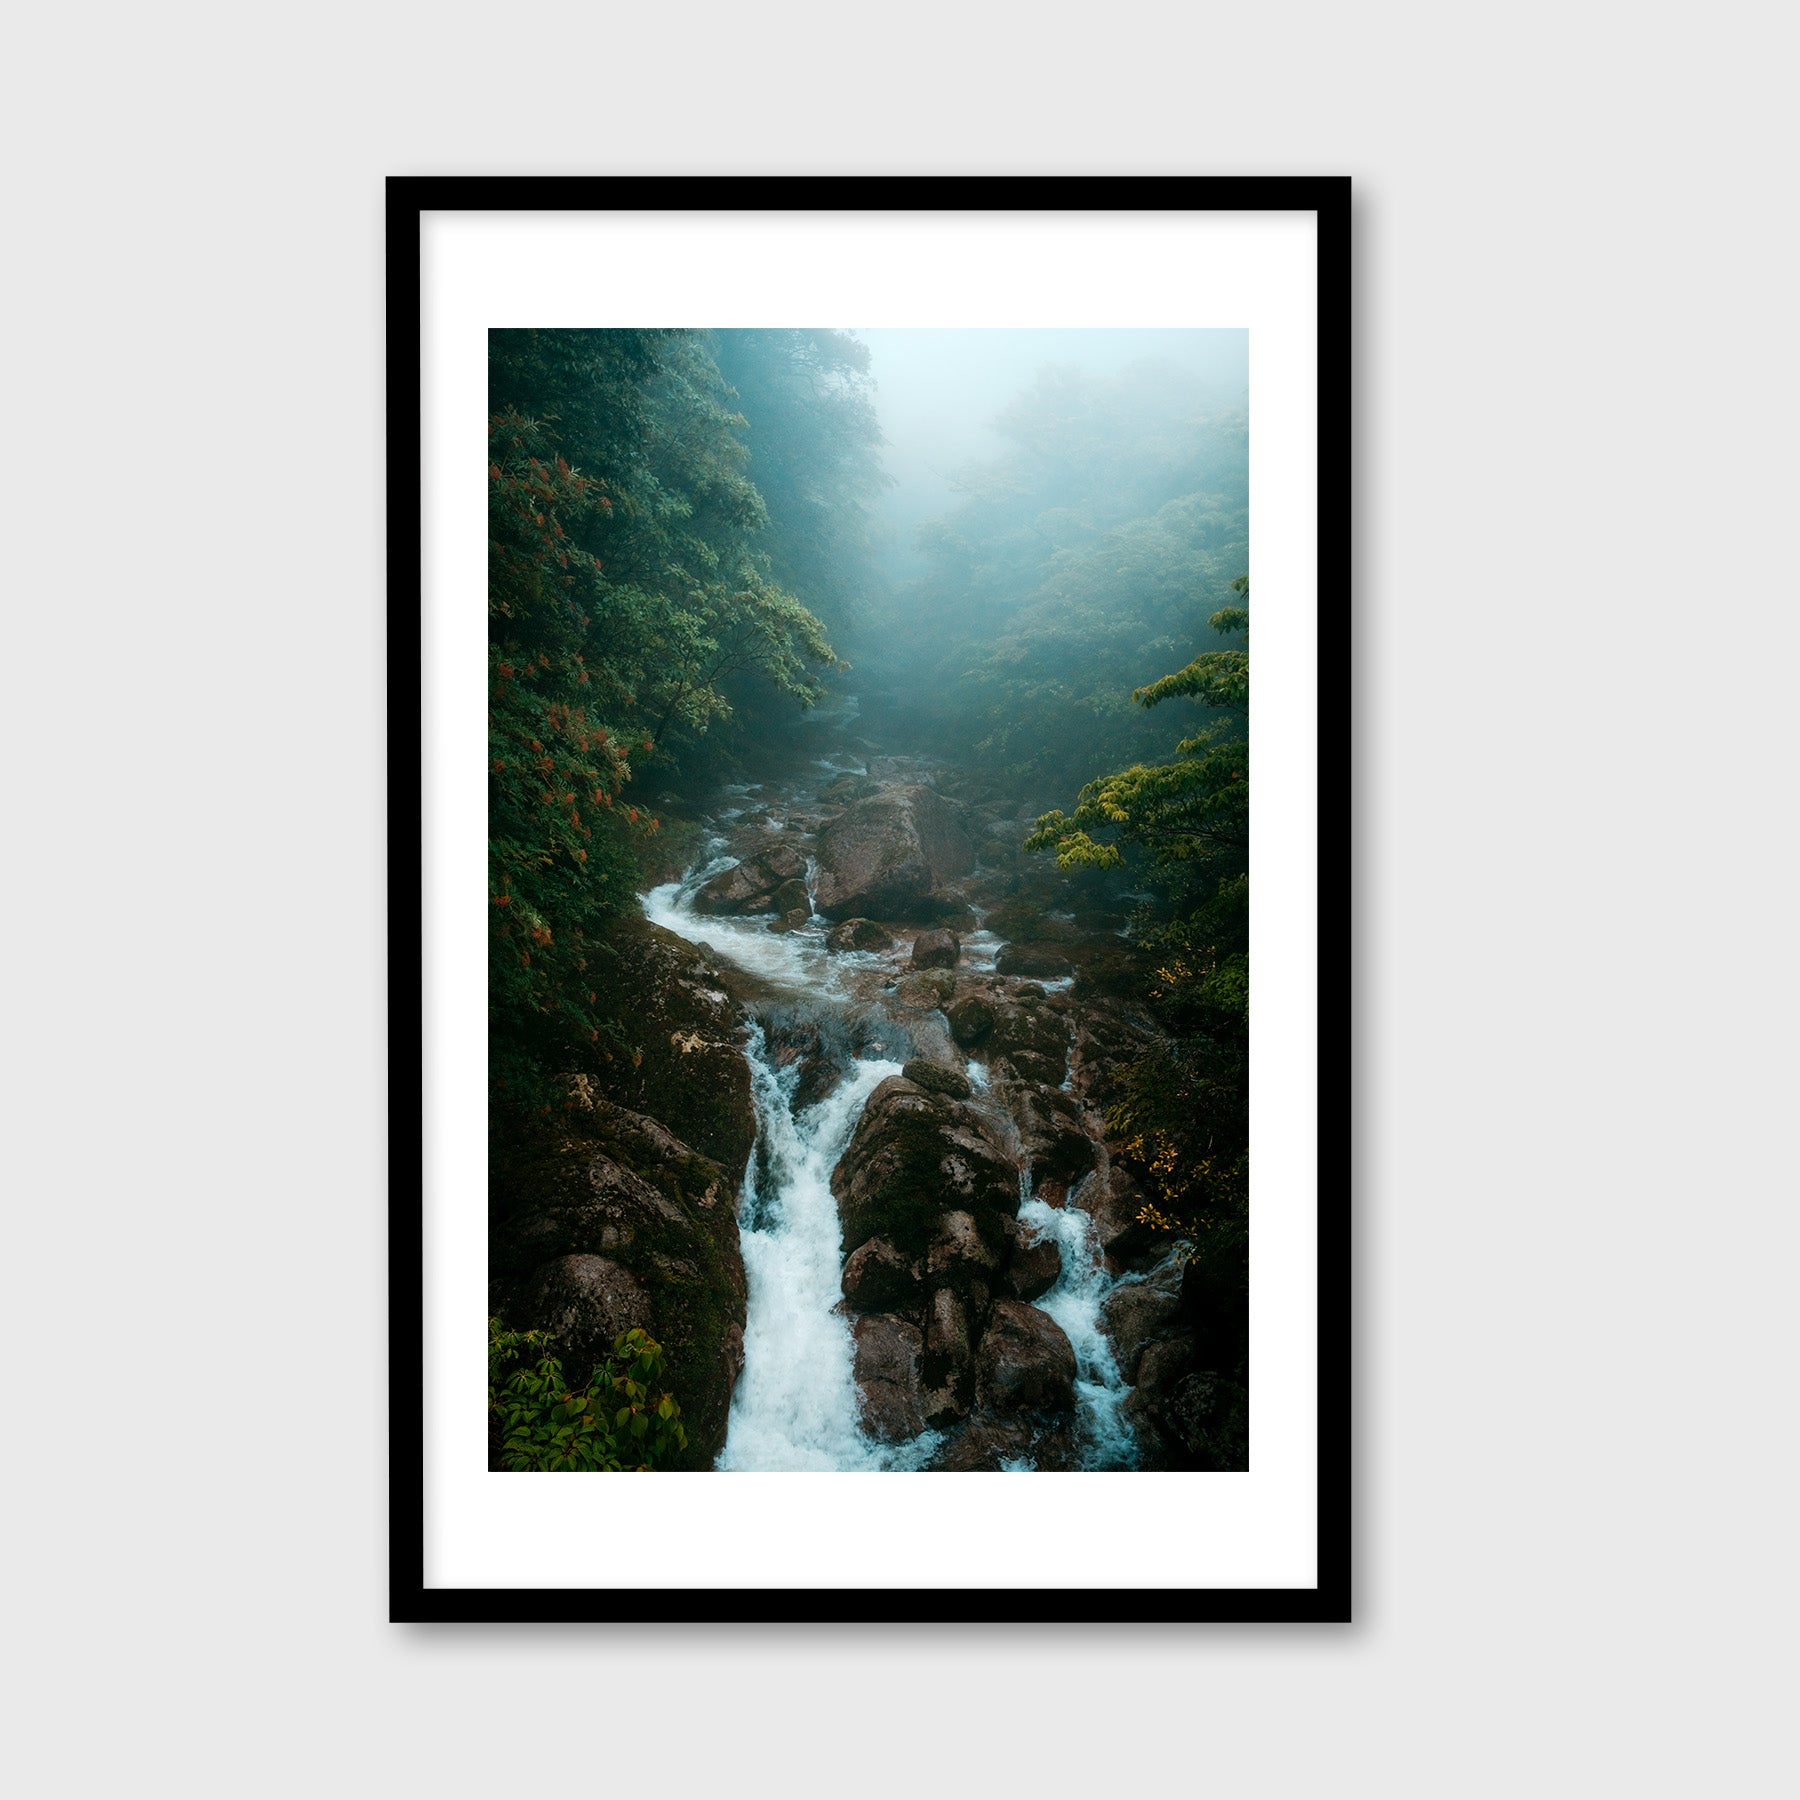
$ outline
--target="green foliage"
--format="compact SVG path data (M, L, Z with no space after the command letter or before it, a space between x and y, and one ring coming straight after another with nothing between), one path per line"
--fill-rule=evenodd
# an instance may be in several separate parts
M1054 810L1041 817L1025 848L1055 852L1061 867L1123 867L1125 846L1141 847L1155 865L1196 865L1186 886L1209 885L1242 873L1248 856L1248 649L1205 652L1178 672L1136 690L1132 699L1149 710L1176 696L1196 699L1220 711L1217 724L1177 743L1174 761L1136 765L1090 782L1081 792L1073 816ZM1211 620L1214 629L1248 637L1247 608L1216 611ZM1233 591L1248 598L1247 576L1232 582ZM1111 833L1107 841L1096 840L1094 832Z
M1025 847L1055 853L1061 867L1121 867L1133 851L1145 857L1176 916L1144 937L1156 963L1146 996L1171 1034L1167 1043L1131 1066L1107 1122L1122 1160L1147 1187L1146 1222L1186 1235L1205 1255L1238 1243L1248 1227L1248 648L1203 653L1178 672L1138 689L1133 697L1146 710L1181 696L1215 708L1217 724L1177 744L1174 761L1129 768L1087 784L1072 816L1056 810L1041 817ZM1216 611L1210 623L1218 632L1248 637L1247 606ZM1231 588L1247 602L1249 579L1240 575Z
M506 330L489 335L489 729L490 1067L499 1103L536 1112L550 1101L545 1077L582 1056L626 1049L620 1018L599 1005L590 963L611 917L632 902L645 838L661 821L626 792L647 766L695 754L747 689L807 707L836 659L818 618L770 572L767 506L748 474L747 430L700 334L689 332Z
M616 1338L613 1351L578 1388L566 1378L561 1362L551 1353L554 1334L509 1331L499 1319L489 1319L489 1407L501 1422L503 1467L510 1471L564 1472L650 1470L687 1447L686 1434L674 1396L650 1388L663 1371L662 1347L637 1328Z

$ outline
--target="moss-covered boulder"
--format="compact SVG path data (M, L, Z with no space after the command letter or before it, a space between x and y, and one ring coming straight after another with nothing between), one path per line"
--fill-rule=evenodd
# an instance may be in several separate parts
M648 1329L665 1350L665 1381L682 1406L690 1446L677 1467L708 1468L723 1445L732 1389L743 1362L745 1282L736 1217L737 1184L718 1162L698 1154L659 1122L619 1107L575 1080L570 1108L495 1154L490 1186L490 1309L514 1328L556 1330L569 1373L578 1380L588 1372L576 1365L608 1350L619 1318Z
M991 1097L1005 1107L1018 1129L1025 1166L1031 1170L1038 1193L1048 1198L1048 1184L1056 1184L1059 1192L1095 1166L1097 1151L1079 1103L1058 1088L1010 1079L994 1083Z
M908 1010L926 1012L939 1010L950 998L955 988L955 978L952 972L944 969L913 970L900 979L895 994L896 1001Z
M593 1092L660 1123L681 1142L722 1165L734 1189L741 1181L754 1140L756 1124L748 1067L743 1054L742 984L736 974L713 961L706 951L634 914L616 920L588 966L599 1011L623 1022L629 1038L620 1045L595 1044L580 1068Z
M1057 948L1041 944L1008 943L1002 946L996 958L995 968L999 974L1037 980L1061 979L1073 975L1075 965Z
M769 898L767 909L783 915L795 911L810 917L811 903L804 879L789 879L781 884Z
M886 928L872 920L858 917L843 920L832 928L826 937L827 949L834 952L861 951L877 951L889 948L894 940Z
M971 1106L945 1095L929 1092L903 1077L889 1077L871 1093L850 1143L832 1174L832 1187L843 1221L845 1242L856 1246L878 1235L910 1253L924 1250L945 1212L963 1210L998 1237L1018 1206L1018 1169Z
M902 1072L904 1078L927 1091L962 1100L970 1099L973 1090L969 1079L959 1070L922 1059L913 1059L903 1065Z
M988 999L978 994L968 994L958 998L945 1009L952 1036L959 1045L970 1047L980 1044L992 1031L996 1018L995 1009Z
M920 1259L902 1252L884 1238L875 1237L860 1245L845 1261L841 1286L847 1303L852 1310L860 1313L883 1312L910 1315L917 1313L922 1306L922 1269Z
M962 943L955 933L946 929L930 929L920 933L914 940L910 962L914 969L955 968L960 956Z

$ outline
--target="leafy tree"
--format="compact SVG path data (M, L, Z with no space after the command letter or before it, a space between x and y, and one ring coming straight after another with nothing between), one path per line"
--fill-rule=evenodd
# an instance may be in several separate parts
M834 656L818 619L773 577L761 546L768 510L746 471L745 427L698 333L631 331L496 331L490 338L489 500L490 1064L497 1099L527 1108L545 1104L544 1077L583 1049L621 1040L617 1022L598 1011L588 967L609 916L632 901L637 841L661 823L624 792L646 763L693 751L733 711L732 684L753 679L791 704L810 705Z
M1242 640L1241 647L1204 652L1178 671L1137 690L1132 698L1147 710L1180 697L1214 708L1214 723L1178 743L1173 761L1127 768L1086 785L1071 816L1055 810L1041 817L1025 848L1054 852L1061 867L1121 867L1132 850L1147 857L1175 909L1174 919L1147 937L1156 962L1148 997L1170 1031L1170 1041L1132 1065L1108 1122L1123 1160L1139 1174L1150 1195L1145 1221L1200 1242L1208 1254L1240 1255L1246 1238L1248 1168L1248 611L1242 604L1212 614L1213 630ZM1248 598L1247 576L1231 584L1242 601Z

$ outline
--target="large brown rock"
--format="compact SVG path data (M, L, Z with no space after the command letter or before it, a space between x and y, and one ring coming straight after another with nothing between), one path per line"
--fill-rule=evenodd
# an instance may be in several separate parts
M853 1136L830 1179L848 1242L857 1244L878 1235L908 1251L923 1250L945 1211L967 1211L999 1233L1001 1221L1016 1212L1018 1201L1017 1167L992 1139L982 1119L971 1107L946 1095L930 1093L898 1076L885 1079L870 1095Z
M921 1381L923 1337L918 1327L892 1315L872 1314L858 1318L854 1324L854 1376L858 1392L860 1420L863 1430L881 1442L896 1442L916 1436L925 1428Z
M846 1259L842 1276L842 1290L851 1308L858 1312L916 1312L922 1295L920 1259L907 1255L879 1236L862 1244Z
M992 1032L996 1017L994 1006L981 995L970 994L959 998L945 1009L952 1036L958 1044L967 1047L978 1044Z
M1073 963L1058 950L1045 945L1008 943L999 950L995 964L996 972L1002 975L1039 980L1061 979L1073 974Z
M1075 1469L1080 1451L1068 1422L1015 1414L1001 1416L978 1411L955 1433L926 1467L931 1472L967 1472L1028 1469L1040 1472Z
M913 1011L929 1012L941 1008L954 992L955 978L950 971L939 969L909 971L898 983L895 997L899 1004Z
M892 942L891 934L881 925L866 918L847 918L836 925L828 932L826 941L827 949L834 952L859 951L878 951L888 948Z
M794 912L800 913L803 921L811 913L811 902L804 881L797 878L790 878L782 883L769 898L766 908L784 916Z
M1040 999L1003 999L997 996L992 1003L994 1020L986 1049L990 1059L1003 1059L1014 1078L1057 1089L1066 1075L1069 1026L1060 1012Z
M1029 1303L1044 1295L1055 1285L1061 1274L1061 1250L1054 1239L1046 1238L1027 1240L1021 1237L1012 1250L1003 1275L1004 1284L1014 1298Z
M858 914L894 919L934 916L941 909L932 892L974 867L975 846L962 825L957 808L930 789L916 784L887 787L857 802L819 833L814 901L820 914L839 919Z
M925 1271L934 1283L965 1287L975 1282L989 1283L1000 1267L1001 1254L984 1239L973 1215L967 1211L955 1210L945 1213L927 1249Z
M1002 1299L994 1303L975 1361L976 1391L980 1408L985 1412L1060 1411L1072 1408L1076 1365L1073 1349L1065 1332L1046 1313L1018 1301Z
M694 894L694 909L701 914L733 914L769 910L776 894L789 882L800 883L801 901L793 904L805 903L806 855L796 846L782 843L748 858L708 880Z
M1184 1269L1180 1261L1172 1256L1144 1277L1127 1276L1114 1287L1101 1308L1101 1324L1112 1341L1122 1374L1128 1382L1137 1382L1140 1360L1148 1345L1179 1330Z
M653 1330L650 1305L634 1274L617 1263L597 1255L571 1254L546 1263L524 1283L509 1321L519 1329L553 1332L556 1339L553 1350L572 1386L584 1385L599 1362L611 1353L616 1337L633 1328Z
M920 933L914 941L911 957L912 967L919 969L941 968L953 969L960 958L961 942L954 932L944 929L930 929Z
M742 1367L746 1290L736 1214L736 1184L716 1161L700 1155L657 1121L610 1102L585 1078L570 1078L568 1106L495 1153L490 1176L490 1307L513 1328L556 1330L558 1353L577 1380L588 1372L572 1365L605 1353L620 1329L640 1324L665 1350L665 1382L681 1404L690 1446L676 1467L708 1468L723 1445L732 1389Z
M1041 1193L1046 1182L1065 1184L1094 1168L1097 1148L1087 1132L1079 1104L1057 1088L1007 1079L994 1085L993 1097L1006 1108L1018 1129L1023 1156Z
M935 1289L930 1298L924 1337L924 1415L929 1423L938 1424L967 1413L972 1395L972 1343L975 1319L979 1318L978 1300L985 1300L985 1290L973 1298L947 1287Z

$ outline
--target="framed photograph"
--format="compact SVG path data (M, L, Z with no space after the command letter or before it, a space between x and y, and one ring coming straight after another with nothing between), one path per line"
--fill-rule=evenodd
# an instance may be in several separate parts
M1350 1616L1348 990L1349 181L1345 179L392 179L387 198L392 890L391 1613L396 1621L1346 1621Z

